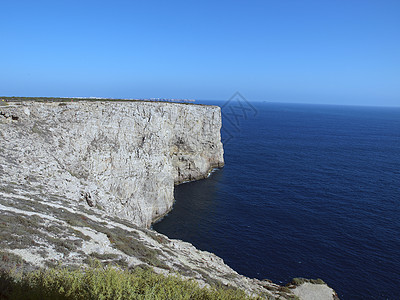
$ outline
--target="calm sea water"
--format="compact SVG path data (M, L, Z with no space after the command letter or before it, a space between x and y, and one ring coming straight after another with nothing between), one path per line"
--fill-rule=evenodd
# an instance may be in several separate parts
M224 107L224 140L230 139L224 146L226 167L215 172L206 180L183 184L177 187L175 193L176 203L171 213L160 222L154 225L154 229L169 236L190 242L200 249L214 252L240 274L285 284L294 277L321 278L337 291L341 299L400 299L400 108L391 108L252 103L256 111L248 109L235 117L231 105Z

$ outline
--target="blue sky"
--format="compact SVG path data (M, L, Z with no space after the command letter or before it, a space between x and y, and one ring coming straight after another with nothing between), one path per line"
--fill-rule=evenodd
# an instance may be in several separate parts
M239 91L249 100L259 101L375 105L400 105L400 0L340 0L212 1L13 1L0 1L0 95L13 96L85 96L137 98L161 97L227 100L234 92Z

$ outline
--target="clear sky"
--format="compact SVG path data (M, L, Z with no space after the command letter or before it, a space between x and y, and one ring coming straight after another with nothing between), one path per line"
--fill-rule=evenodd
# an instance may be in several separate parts
M400 0L329 0L221 1L73 1L31 1L0 1L0 96L85 96L137 98L163 97L168 98L227 99L238 90L248 99L256 101L385 105L400 105Z

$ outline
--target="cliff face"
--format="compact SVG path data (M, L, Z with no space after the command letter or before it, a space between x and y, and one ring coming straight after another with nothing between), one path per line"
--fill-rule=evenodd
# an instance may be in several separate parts
M223 150L220 139L221 116L219 107L165 103L137 102L82 102L71 103L26 103L2 108L4 115L0 116L1 136L0 152L2 165L1 180L11 180L28 185L41 186L44 193L56 193L79 202L83 198L95 205L102 207L109 214L124 218L140 226L149 226L153 220L165 214L172 207L174 183L206 177L212 168L223 166Z

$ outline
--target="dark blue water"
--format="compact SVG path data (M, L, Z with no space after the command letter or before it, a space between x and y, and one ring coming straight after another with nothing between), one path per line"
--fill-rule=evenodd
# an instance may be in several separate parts
M257 115L250 109L235 117L229 105L224 108L224 140L228 142L224 145L226 166L207 179L178 186L175 192L176 203L172 212L153 227L168 236L190 242L201 249L213 252L224 259L226 263L241 274L262 279L266 278L278 283L287 283L294 277L321 278L337 291L341 299L400 299L400 108L390 108L329 106L259 103L253 103Z

